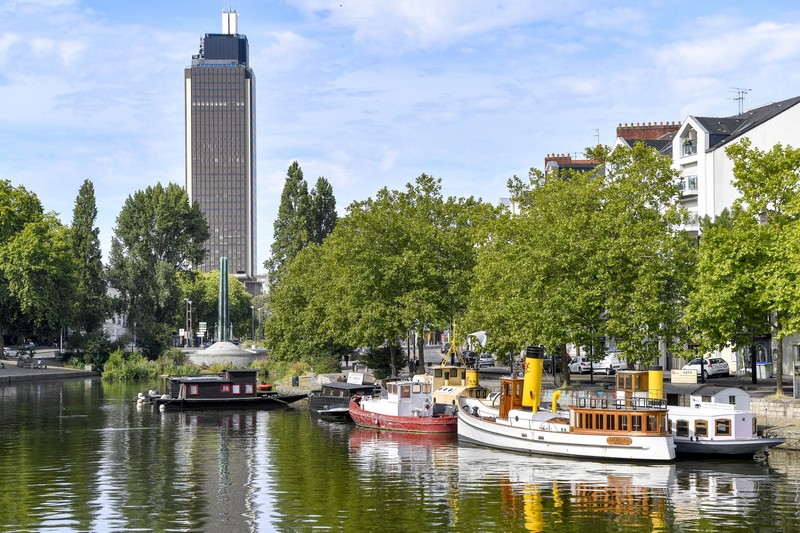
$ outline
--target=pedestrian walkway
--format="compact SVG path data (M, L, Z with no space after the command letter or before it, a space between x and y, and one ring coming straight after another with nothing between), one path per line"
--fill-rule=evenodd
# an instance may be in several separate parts
M60 379L94 377L100 376L98 372L63 367L62 361L54 359L41 358L42 365L36 365L39 359L33 359L30 367L24 366L18 366L18 359L2 359L3 366L0 369L0 386L17 382Z

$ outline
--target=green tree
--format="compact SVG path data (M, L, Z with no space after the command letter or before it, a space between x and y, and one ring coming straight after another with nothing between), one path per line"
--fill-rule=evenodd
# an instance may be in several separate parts
M334 336L326 325L330 322L328 304L336 293L330 285L330 276L336 268L325 255L328 250L314 244L305 248L287 268L285 278L270 295L269 314L264 325L265 339L271 358L284 361L303 361L319 371L334 370L340 358L346 353L352 350L352 346L334 340Z
M449 325L451 318L462 313L466 307L475 259L477 230L496 216L496 208L474 199L442 198L440 181L424 174L404 191L380 190L375 198L352 204L348 209L348 215L337 223L336 229L323 243L325 262L334 268L325 284L330 295L326 304L326 328L341 344L373 347L388 346L391 371L396 372L401 362L394 344L416 330L421 338L425 327Z
M282 279L284 271L288 265L310 241L311 237L309 233L310 201L307 184L299 165L296 160L290 165L282 193L278 214L274 224L273 241L271 247L271 257L265 264L269 274L269 283L271 292Z
M733 163L733 184L741 193L730 212L705 225L700 242L700 267L687 321L706 346L719 347L729 344L739 347L752 343L751 336L770 332L777 345L775 372L777 384L776 395L783 396L783 339L787 334L800 331L800 307L797 302L798 291L800 246L800 150L778 144L768 151L753 148L749 138L727 147L726 152Z
M310 193L310 204L309 231L310 241L316 244L321 244L326 236L334 230L337 220L336 203L332 187L328 181L323 177L319 177L315 186Z
M166 187L158 184L128 197L117 219L111 247L109 272L110 284L120 292L120 298L128 315L127 323L134 325L134 333L148 358L155 359L167 345L172 331L173 321L183 303L176 278L178 272L189 270L191 266L201 263L206 252L202 245L209 237L208 225L197 203L190 205L185 190L172 183Z
M70 302L75 292L74 261L68 245L67 230L53 214L43 213L38 197L21 187L14 187L4 179L0 184L0 349L3 345L2 336L6 333L51 335L70 321L72 311Z
M676 172L671 169L670 160L639 144L609 152L602 148L590 154L603 162L594 172L543 175L532 170L527 186L515 178L508 183L522 211L518 216L507 215L497 221L478 250L478 261L468 316L471 322L485 324L493 349L514 352L531 344L541 344L554 353L561 353L565 365L566 344L573 344L600 358L599 337L615 338L630 360L645 362L656 360L660 340L673 347L681 344L682 329L678 321L692 264L692 240L678 229L686 214L680 206Z
M109 304L99 239L99 229L95 226L97 211L93 183L89 180L85 180L79 191L74 207L72 225L69 233L71 246L76 262L77 291L73 298L74 312L72 324L76 330L90 334L99 330L109 311Z
M174 318L175 329L185 328L186 312L185 304L187 299L192 302L192 331L196 336L199 322L207 322L208 332L217 331L219 285L220 273L218 269L207 273L193 271L180 273L178 281L183 304ZM251 307L253 298L247 291L245 285L232 274L228 274L229 314L234 337L243 338L249 338L251 325Z

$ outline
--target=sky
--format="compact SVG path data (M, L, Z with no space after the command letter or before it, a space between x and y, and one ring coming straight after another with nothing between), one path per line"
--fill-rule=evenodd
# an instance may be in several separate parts
M531 168L544 169L544 157L555 152L581 158L586 147L613 143L620 123L683 121L688 116L730 116L738 113L737 89L745 89L744 110L800 95L800 5L792 1L733 1L641 0L637 2L590 0L245 0L230 2L200 0L0 0L0 178L37 194L44 207L70 225L75 198L84 179L95 186L101 244L106 260L116 219L127 197L158 182L184 184L184 74L205 33L221 33L223 8L239 12L239 33L247 36L256 83L258 266L264 273L287 167L297 160L311 188L321 175L331 183L340 216L351 202L373 197L382 188L401 189L424 173L441 179L444 196L472 196L494 203L509 195L505 184L514 175L524 178Z

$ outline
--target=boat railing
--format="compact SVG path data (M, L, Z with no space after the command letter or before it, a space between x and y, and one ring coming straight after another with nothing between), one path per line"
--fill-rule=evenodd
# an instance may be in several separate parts
M667 410L667 401L662 399L638 397L624 398L614 398L606 396L592 396L588 397L577 397L572 399L571 406L584 409L630 409Z

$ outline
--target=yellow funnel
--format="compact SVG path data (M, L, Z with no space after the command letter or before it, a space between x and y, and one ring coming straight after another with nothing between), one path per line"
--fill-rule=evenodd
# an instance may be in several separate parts
M526 350L523 390L522 407L529 408L534 412L538 412L540 401L542 377L544 354L544 348L540 347L528 347Z

